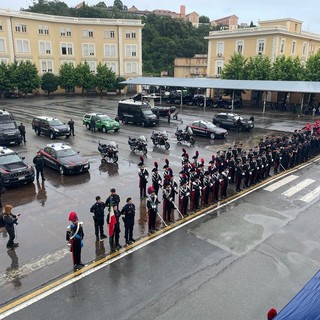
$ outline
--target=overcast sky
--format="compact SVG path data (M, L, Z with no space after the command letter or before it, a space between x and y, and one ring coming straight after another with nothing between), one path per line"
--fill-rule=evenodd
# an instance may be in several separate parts
M142 10L167 9L179 13L181 4L186 6L186 14L194 11L201 15L207 16L212 20L235 14L239 17L239 23L246 23L250 24L252 20L256 25L259 20L266 20L284 18L293 18L303 21L303 30L320 34L320 2L317 0L237 0L230 1L222 0L183 0L179 1L165 0L122 0L122 3L129 8L134 5L137 9ZM21 8L27 8L34 3L32 0L0 0L0 9L7 9L18 10ZM82 1L78 0L65 0L64 2L69 6L74 6ZM101 0L88 0L84 1L90 5L97 4ZM106 6L111 6L114 0L105 0Z

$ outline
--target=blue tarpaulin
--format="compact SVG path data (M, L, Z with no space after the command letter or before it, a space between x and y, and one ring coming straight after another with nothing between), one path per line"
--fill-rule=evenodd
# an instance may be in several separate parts
M320 271L318 271L311 279L291 301L284 307L274 319L275 320L320 320Z

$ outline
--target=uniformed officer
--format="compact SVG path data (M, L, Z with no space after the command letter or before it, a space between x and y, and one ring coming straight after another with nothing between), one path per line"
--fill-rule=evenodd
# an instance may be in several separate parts
M43 181L47 179L44 178L44 170L45 162L43 157L40 151L38 151L36 156L33 158L33 162L35 166L36 172L36 179L38 182L39 178L39 174L41 174L41 177Z
M140 163L138 164L139 168L138 173L139 179L140 197L142 199L147 196L146 192L147 182L148 184L149 173L145 166L143 157L140 157Z
M90 210L94 215L93 214L94 225L95 229L96 241L99 241L99 232L100 234L100 241L108 237L104 234L104 215L105 217L104 211L105 207L105 203L101 201L101 197L100 196L96 196L96 200L95 204L93 204Z
M135 206L132 202L132 198L130 197L128 198L127 198L125 206L121 209L121 214L125 216L123 218L125 229L125 240L127 245L131 244L136 241L133 237L134 218L135 216Z

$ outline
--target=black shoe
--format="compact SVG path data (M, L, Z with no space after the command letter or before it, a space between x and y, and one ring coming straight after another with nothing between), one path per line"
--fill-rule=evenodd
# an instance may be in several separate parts
M104 234L103 234L99 237L102 239L106 239L108 237Z
M96 241L99 241L100 240L99 237L96 237Z
M119 244L117 244L116 246L116 250L117 248L118 250L122 248L123 247Z
M85 264L81 262L80 264L79 262L79 266L83 266L81 267L85 266Z
M42 181L45 181L47 179L43 178Z
M131 242L135 242L136 240L133 238L130 239Z
M11 247L14 248L19 246L19 243L13 243Z

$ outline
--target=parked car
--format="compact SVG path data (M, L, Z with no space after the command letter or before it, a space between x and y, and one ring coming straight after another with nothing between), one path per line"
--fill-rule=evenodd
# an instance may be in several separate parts
M56 139L55 138L60 136L64 136L67 138L71 137L70 136L70 126L60 121L59 119L50 117L43 116L34 117L34 118L32 122L32 128L38 136L39 135L44 135L48 136L52 139Z
M213 124L225 128L229 128L238 129L238 125L241 131L249 131L254 128L254 121L247 119L246 119L239 115L235 113L218 113L213 116Z
M39 151L43 155L46 166L50 167L58 171L61 175L68 174L74 174L83 172L87 172L90 168L90 164L88 159L83 157L77 152L73 149L68 144L62 143L53 143L48 145Z
M195 121L191 124L186 126L186 129L189 130L195 135L210 137L210 139L221 138L225 138L228 134L227 130L224 129L216 126L210 122L206 120L198 120L196 121Z
M8 145L17 144L21 144L23 140L12 113L9 112L5 110L0 110L0 145L4 146Z
M0 180L1 180L0 184L5 187L8 187L21 184L26 184L34 182L34 171L33 166L29 164L24 161L24 157L20 157L17 153L12 150L5 147L0 147Z
M120 128L119 122L113 119L112 119L107 115L99 113L88 113L83 116L83 123L89 131L91 128L91 120L93 116L95 120L95 122L96 130L100 130L105 133L109 131L113 131L118 132Z

